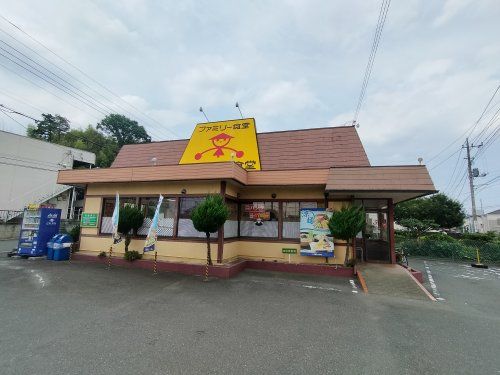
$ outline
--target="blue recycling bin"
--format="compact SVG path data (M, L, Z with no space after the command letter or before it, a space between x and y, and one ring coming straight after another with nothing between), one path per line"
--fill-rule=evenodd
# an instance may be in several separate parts
M53 246L53 258L52 260L56 261L60 261L69 260L71 248L73 240L71 236L67 234L61 234L54 239Z
M54 248L54 243L58 238L62 234L56 234L51 238L49 242L47 242L47 257L46 255L47 260L53 260Z

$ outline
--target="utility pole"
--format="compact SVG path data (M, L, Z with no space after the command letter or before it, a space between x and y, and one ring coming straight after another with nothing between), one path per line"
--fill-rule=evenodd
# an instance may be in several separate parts
M472 170L472 164L473 160L471 158L470 153L470 149L474 147L481 147L482 143L477 146L468 144L470 139L466 138L465 146L467 155L466 160L467 158L467 163L469 183L471 200L472 212L472 219L471 232L474 233L476 232L476 225L477 215L475 199L474 180L475 177L479 177L479 171L476 169Z

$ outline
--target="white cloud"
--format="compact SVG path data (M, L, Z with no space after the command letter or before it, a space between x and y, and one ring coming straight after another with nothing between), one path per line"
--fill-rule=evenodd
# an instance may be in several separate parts
M275 2L178 1L144 2L139 0L70 2L59 0L39 1L5 2L2 13L63 57L75 64L119 96L156 120L151 120L126 105L83 75L54 57L1 20L0 28L7 30L76 77L69 80L78 87L116 110L121 111L114 102L125 108L158 139L172 137L168 128L183 138L189 136L195 123L205 120L197 109L203 105L211 121L239 117L233 103L240 102L244 115L255 117L260 131L293 129L332 124L339 125L352 119L378 16L380 2L356 1L283 0ZM450 0L443 3L419 0L391 3L364 105L359 118L361 137L374 164L416 161L418 155L428 159L475 121L500 79L499 67L500 3L496 0ZM1 89L22 99L17 101L0 92L0 100L35 117L42 111L63 114L77 127L98 122L104 116L61 91L55 91L64 101L21 79L0 66ZM432 171L439 188L449 176L455 159ZM3 116L2 126L23 130L20 126ZM48 86L35 77L22 73L44 87ZM498 146L489 157L493 160L500 151ZM481 158L477 163L483 170L486 166ZM0 63L10 64L1 56ZM0 32L0 37L13 42ZM75 79L91 86L91 90ZM106 99L92 91L98 90Z

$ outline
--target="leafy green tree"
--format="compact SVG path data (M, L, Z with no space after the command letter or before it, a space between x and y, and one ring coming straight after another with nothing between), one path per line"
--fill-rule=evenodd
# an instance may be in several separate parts
M426 219L422 220L417 219L413 218L406 218L408 219L403 219L398 223L406 228L410 237L418 239L425 233L432 229L438 228L438 225L431 220Z
M230 212L221 195L209 195L191 212L191 219L196 230L197 230L206 234L207 248L207 264L212 265L210 242L210 233L215 233L226 221L229 217Z
M119 148L126 144L146 143L151 142L151 138L147 133L144 127L140 125L135 121L130 119L123 115L117 114L109 114L97 125L97 129L101 131L105 134L113 138L117 143Z
M108 167L111 165L118 152L118 145L115 140L110 137L108 137L103 134L90 125L84 129L71 129L58 143L62 145L92 152L96 155L96 166L101 168Z
M144 218L142 211L134 206L125 205L127 206L121 207L119 213L118 232L122 234L125 238L125 252L127 253L133 232L137 231L143 224Z
M34 125L30 125L27 130L27 135L32 138L35 138L43 140L54 143L58 143L62 138L70 129L70 122L66 118L59 115L46 114L42 114L43 120L39 121Z
M462 206L459 202L448 197L444 194L436 194L427 198L420 198L400 203L395 206L395 219L400 225L402 220L407 219L416 219L424 222L427 220L434 222L440 228L447 229L462 226L466 216Z
M364 229L366 222L366 217L364 209L360 206L350 206L348 207L344 206L338 211L333 212L328 224L331 233L334 238L345 240L347 244L346 254L344 263L347 265L351 262L351 243L358 233Z

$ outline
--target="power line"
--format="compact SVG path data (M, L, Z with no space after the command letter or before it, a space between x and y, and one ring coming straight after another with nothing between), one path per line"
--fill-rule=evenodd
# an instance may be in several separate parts
M373 67L375 58L383 29L391 0L383 0L380 8L378 20L370 53L365 72L360 94L353 119L353 124L355 124L357 120L364 98Z
M0 164L15 166L28 168L33 169L50 171L57 172L60 170L55 169L51 169L47 168L37 167L29 165L25 165L13 163L6 162L0 161Z
M46 88L31 80L23 76L19 73L13 70L2 63L0 61L0 66L1 66L12 73L16 74L16 75L30 83L47 92L62 101L81 111L81 112L86 114L94 118L99 121L100 119L96 116L92 114L88 113L83 109L70 102L58 95L50 91Z
M79 72L87 78L112 95L147 118L159 125L161 129L164 129L180 139L180 136L170 129L159 122L130 103L126 101L121 97L93 78L75 65L70 62L39 41L21 28L5 17L0 14L0 18L1 18L25 35L30 39L41 46L55 56Z
M461 140L469 133L468 137L469 136L470 136L476 127L482 119L491 103L498 92L500 88L500 85L498 85L481 114L474 124L463 133L444 148L439 152L428 160L427 163L431 162L447 150L457 142Z
M463 149L461 148L457 158L457 160L453 170L452 174L450 178L450 180L448 184L444 190L448 190L448 186L449 187L453 184L455 175L455 173L460 162L461 158L462 151Z
M82 99L86 105L92 104L91 108L95 109L94 105L100 109L98 110L104 110L106 114L110 114L116 111L105 103L103 103L60 76L44 66L40 63L34 60L5 41L0 40L0 44L1 42L22 56L48 72L51 76L48 75L36 67L15 55L9 51L1 47L0 50L2 50L36 71L59 86L63 87L65 92L67 90ZM150 133L156 137L161 138L158 134L150 130ZM85 97L79 94L80 91ZM58 80L52 78L52 76L57 78ZM62 84L60 81L64 82L66 84Z
M135 117L132 113L122 106L118 104L106 97L104 95L73 75L69 73L33 49L15 37L11 34L5 31L0 28L0 32L5 34L18 43L22 45L29 50L56 68L67 76L83 85L105 100L109 102L114 106L119 108L124 111L130 116ZM100 120L96 116L92 116L98 120ZM5 18L0 15L1 18ZM113 112L117 112L115 109ZM40 63L39 65L43 67Z
M104 112L100 109L95 107L88 101L84 101L76 96L71 91L67 91L67 88L61 84L62 88L57 84L48 79L44 78L45 74L41 73L41 75L33 71L33 70L38 71L36 68L32 70L13 60L9 57L5 55L0 52L0 56L1 56L15 64L25 70L37 77L61 91L69 95L78 101L84 104L105 116L109 113Z
M12 56L26 65L30 67L55 83L61 86L67 90L73 93L82 99L97 106L105 107L112 112L114 112L114 110L106 105L99 102L91 96L86 93L68 81L48 69L44 66L18 50L9 44L1 40L0 42L6 45L10 48L15 51L20 55L32 62L46 71L51 75L57 78L59 81L56 80L43 72L35 66L14 55L14 54L4 48L0 46L0 49ZM77 90L89 98L91 99L88 99L79 94L78 94ZM59 82L60 81L64 82L66 85Z

